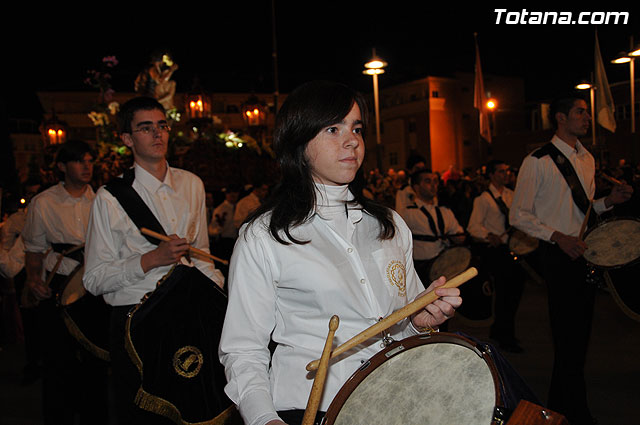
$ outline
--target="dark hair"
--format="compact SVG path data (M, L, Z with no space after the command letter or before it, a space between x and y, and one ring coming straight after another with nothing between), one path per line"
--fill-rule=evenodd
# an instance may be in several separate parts
M571 93L571 94L558 98L553 101L550 106L549 113L549 119L553 126L557 129L558 127L558 123L556 117L556 113L562 113L567 116L568 116L571 109L575 104L575 102L581 100L586 102L586 99L582 95L575 93Z
M431 174L432 170L428 168L422 167L421 167L417 169L411 174L410 179L411 185L418 184L422 183L421 182L421 175L424 174Z
M316 200L315 186L310 166L305 155L306 146L321 130L344 119L355 103L359 107L362 117L364 134L366 130L368 109L363 96L342 84L325 81L313 81L297 87L286 99L277 115L274 133L274 148L280 169L281 179L274 188L271 195L265 201L246 221L251 222L264 213L271 212L269 231L278 243L289 244L282 236L282 231L292 243L302 244L310 242L297 240L289 233L292 227L306 222L315 208ZM377 219L380 224L379 239L389 239L396 235L391 210L365 197L362 192L365 185L364 175L361 168L348 186L354 197L353 204L359 204L365 212Z
M487 176L490 176L495 173L497 166L503 164L507 165L505 161L497 159L496 159L489 161L486 166L486 172Z
M85 154L89 153L95 159L95 155L90 145L84 141L78 140L69 140L61 145L57 150L55 162L65 164L71 161L80 161L84 158Z
M416 153L411 153L413 154L410 154L406 162L406 166L409 172L414 168L417 164L422 163L426 164L426 160L423 156Z
M141 110L149 111L152 110L159 110L165 113L165 109L156 99L145 96L139 96L129 100L122 105L118 113L118 124L120 133L131 133L132 129L131 126L135 113Z

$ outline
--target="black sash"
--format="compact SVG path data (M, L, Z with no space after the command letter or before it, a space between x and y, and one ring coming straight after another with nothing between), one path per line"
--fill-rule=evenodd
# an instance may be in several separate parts
M76 247L76 245L64 243L51 243L52 250L57 253L62 254L66 257L70 258L77 261L82 264L84 261L84 248L78 249L73 251L69 253L65 253L65 251L68 251Z
M130 168L125 171L122 178L115 178L106 185L105 187L119 202L127 214L139 229L146 228L166 236L164 229L152 212L132 186L135 176L134 168ZM156 245L160 244L160 240L148 235L142 234L150 243Z
M444 230L444 222L442 214L439 208L435 207L436 212L437 226L432 216L428 212L424 206L419 208L422 213L427 217L431 231L432 231L433 235L424 235L412 234L412 238L419 241L426 242L435 242L442 239L446 238ZM409 208L414 208L418 209L417 205L406 207Z
M589 199L573 167L568 159L553 143L549 142L532 154L534 157L539 158L549 155L565 179L571 191L573 200L576 205L583 213L586 216L590 203ZM595 225L596 221L595 214L590 214L588 221L589 226Z
M502 214L504 215L505 219L505 226L509 228L509 209L502 198L503 197L500 197L496 198L490 189L486 190L493 199L497 205Z

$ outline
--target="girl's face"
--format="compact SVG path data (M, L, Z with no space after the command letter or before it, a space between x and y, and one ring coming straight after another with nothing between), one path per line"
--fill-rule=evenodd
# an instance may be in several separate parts
M363 126L360 109L355 101L350 111L341 122L329 126L321 130L307 145L305 155L311 167L312 176L315 182L328 185L342 185L349 184L354 178L363 161L364 155Z

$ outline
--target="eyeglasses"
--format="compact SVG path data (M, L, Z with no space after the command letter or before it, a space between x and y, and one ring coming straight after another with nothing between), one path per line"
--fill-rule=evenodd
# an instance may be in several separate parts
M145 125L135 130L132 130L132 133L136 132L140 132L146 135L153 133L157 130L159 132L168 132L170 131L170 127L168 124L162 123L156 126L152 125Z

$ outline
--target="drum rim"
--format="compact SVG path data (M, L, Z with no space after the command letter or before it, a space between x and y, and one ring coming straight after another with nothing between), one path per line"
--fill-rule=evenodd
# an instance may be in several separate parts
M640 218L635 217L631 216L621 216L617 217L611 217L603 220L586 230L583 236L583 240L586 240L587 236L591 233L596 229L601 227L611 222L620 221L635 221L640 223ZM599 270L613 270L622 268L634 265L640 262L640 257L639 257L629 262L623 264L608 266L604 266L596 264L592 262L585 258L588 264Z
M385 362L395 356L409 349L432 343L450 343L464 347L473 351L484 360L488 367L493 378L495 398L495 407L502 406L502 398L499 384L501 380L496 365L491 357L491 353L489 347L485 350L479 348L479 344L461 335L452 333L442 332L437 332L426 335L417 335L405 338L394 342L368 359L361 367L357 369L343 385L335 396L331 402L322 422L323 425L329 425L333 424L349 397L358 386L374 371ZM388 357L385 355L400 346L406 348ZM364 365L368 366L363 370Z

